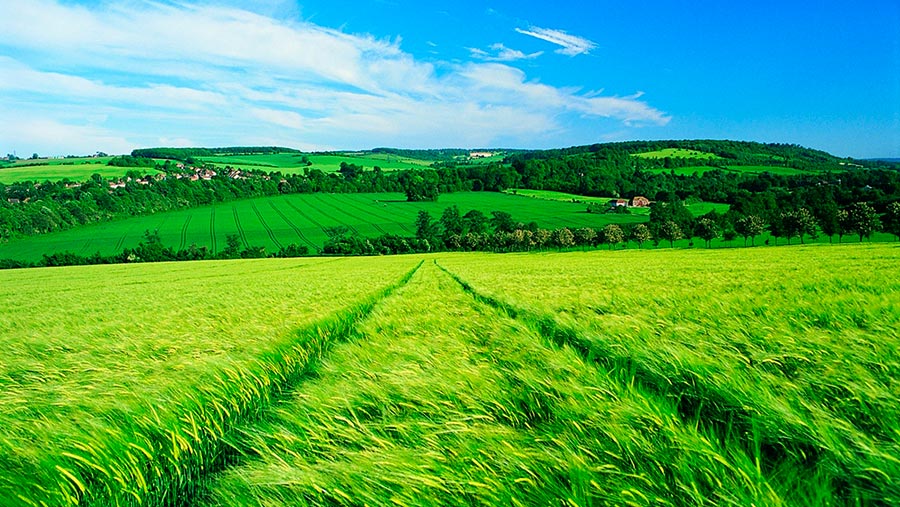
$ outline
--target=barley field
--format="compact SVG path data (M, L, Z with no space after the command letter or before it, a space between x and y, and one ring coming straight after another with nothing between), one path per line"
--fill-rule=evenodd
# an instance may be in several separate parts
M886 244L727 250L600 251L538 254L445 254L364 258L231 261L10 270L0 275L0 506L223 505L327 505L753 505L816 506L898 505L900 496L900 247Z

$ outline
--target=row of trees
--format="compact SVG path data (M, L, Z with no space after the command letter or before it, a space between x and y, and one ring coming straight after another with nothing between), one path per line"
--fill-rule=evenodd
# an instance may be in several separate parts
M633 197L641 194L659 202L695 199L729 204L734 212L724 230L733 229L739 216L756 215L771 225L782 213L804 207L820 222L856 202L867 202L880 214L886 213L888 204L900 200L900 170L885 168L856 168L852 170L798 175L755 174L713 170L697 176L642 170L643 159L631 155L636 152L663 147L679 147L735 156L735 160L751 160L755 152L774 160L804 160L808 166L835 168L843 161L822 153L791 146L715 141L620 143L538 152L522 152L511 155L505 162L462 166L447 161L432 169L386 172L377 167L369 170L353 164L344 164L333 174L306 168L298 174L284 175L277 172L245 171L238 180L220 174L208 180L193 181L171 177L182 170L172 161L156 166L170 175L164 181L138 182L143 173L130 170L125 186L111 189L108 181L95 174L88 182L22 182L0 186L0 228L0 241L22 235L39 234L106 220L212 204L237 199L292 193L335 192L404 192L408 200L436 200L441 193L476 190L493 191L519 187L562 191L586 195ZM116 157L114 163L137 167L151 160L150 156L177 155L182 157L269 149L251 148L136 150L131 157Z
M190 245L188 248L177 250L163 244L158 231L145 231L143 240L135 248L126 248L122 252L111 255L103 255L98 252L88 256L83 256L67 251L43 255L40 261L32 262L4 259L0 259L0 269L82 265L185 261L260 258L280 258L299 257L309 255L309 250L305 245L291 244L281 247L277 252L267 253L265 247L253 246L242 247L239 235L227 235L226 246L222 251L214 252L204 246Z
M900 202L890 203L881 217L872 206L865 202L854 203L846 208L832 207L818 210L818 215L806 207L799 207L765 215L745 214L731 210L723 215L713 211L697 218L692 217L683 203L677 202L654 204L651 208L649 226L653 236L671 243L682 238L701 238L709 246L712 240L722 238L728 241L740 236L754 246L757 237L767 232L776 241L782 237L789 245L795 237L803 243L806 237L815 238L821 234L829 237L831 242L836 235L840 243L847 234L857 236L860 241L871 237L874 232L881 230L894 235L900 240Z

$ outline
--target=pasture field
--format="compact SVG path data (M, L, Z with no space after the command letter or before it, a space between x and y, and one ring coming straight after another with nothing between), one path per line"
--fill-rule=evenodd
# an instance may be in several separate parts
M98 224L42 235L19 238L0 245L0 258L35 261L45 254L67 251L86 256L98 252L105 255L121 252L124 248L135 247L142 240L145 231L158 230L164 244L180 250L194 244L218 251L224 249L227 234L238 234L245 246L263 246L270 252L277 251L281 246L293 243L307 245L313 253L328 239L323 229L332 226L344 225L363 236L376 236L387 233L411 236L415 234L415 219L420 210L427 210L437 219L445 208L456 204L462 214L476 208L489 216L491 211L507 211L517 220L527 223L533 221L546 228L573 227L601 227L609 223L646 221L646 216L633 215L587 214L584 204L537 199L490 192L442 194L438 202L406 202L404 194L394 193L370 194L295 194L229 202L212 206L174 211Z
M584 196L562 192L547 190L517 189L510 189L503 191L509 194L540 199L568 202L574 202L589 203L594 202L605 203L614 198L608 197Z
M655 159L670 158L684 158L707 159L716 159L720 158L716 154L694 150L678 148L666 148L659 150L635 154L633 156L641 158Z
M135 266L120 265L34 271L8 271L0 274L0 472L0 506L21 505L169 505L188 483L223 456L221 440L238 420L252 416L286 381L301 374L329 341L340 336L375 300L417 265L415 259L396 257L375 262L364 259L314 259L253 262L200 262Z
M607 197L581 196L574 194L545 190L513 189L504 192L515 195L555 201L587 203L596 202L603 204L609 203L607 202L613 198ZM701 216L713 210L719 213L724 213L728 211L730 205L721 203L700 202L685 205L694 216ZM629 208L630 215L649 215L649 208Z
M246 169L258 169L268 171L279 171L285 174L302 173L304 169L316 169L326 172L335 172L339 170L341 162L357 164L369 170L378 165L384 170L414 169L427 167L431 165L431 161L421 160L389 154L371 153L340 153L336 154L300 153L280 153L278 154L199 157L199 159L223 167L227 165L234 167ZM308 166L303 160L303 156L312 164Z
M0 165L0 183L8 184L20 181L55 181L67 178L72 181L84 181L89 179L92 174L97 173L104 177L122 177L129 170L134 169L144 172L148 171L152 173L157 171L143 168L135 168L108 166L107 162L113 157L86 157L84 158L20 160L8 165Z
M777 175L790 176L804 174L808 174L815 171L798 169L790 167L776 166L747 166L734 165L725 167L695 166L682 167L666 169L667 168L654 168L646 169L650 172L659 173L668 173L673 172L677 175L690 176L696 173L700 175L713 170L725 170L733 172L755 174L761 174L765 172Z
M347 505L674 505L879 506L900 503L900 269L898 245L881 244L769 249L587 252L536 254L459 253L365 258L235 261L55 268L0 272L0 468L0 505L197 505L202 506Z

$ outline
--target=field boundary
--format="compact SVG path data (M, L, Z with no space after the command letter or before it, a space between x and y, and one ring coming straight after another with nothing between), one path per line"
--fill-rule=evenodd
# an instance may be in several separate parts
M66 468L58 467L60 484L69 505L104 506L187 506L200 494L212 475L240 462L246 455L232 444L242 427L264 417L266 408L288 394L312 369L317 361L336 343L352 336L359 322L366 318L380 302L408 283L425 261L420 261L413 268L393 283L357 302L290 333L292 338L262 354L243 369L224 368L202 393L207 397L193 399L180 403L181 418L167 427L158 418L129 421L120 444L139 453L129 453L130 466L116 472L115 478L92 462L96 456L116 452L111 449L82 448L77 445L64 454Z
M700 427L723 441L731 441L759 463L760 474L768 480L786 466L808 473L810 480L826 480L832 488L867 499L877 505L890 498L897 485L876 466L860 469L852 467L845 457L831 452L812 429L783 419L778 421L783 427L767 428L760 407L750 407L726 393L709 386L701 376L685 368L670 377L653 365L625 353L619 352L597 340L591 340L576 329L559 323L554 316L518 306L480 291L467 281L434 260L435 264L452 278L473 298L523 323L551 343L561 347L570 347L586 360L606 370L621 382L630 383L649 395L673 400L679 417L683 423Z

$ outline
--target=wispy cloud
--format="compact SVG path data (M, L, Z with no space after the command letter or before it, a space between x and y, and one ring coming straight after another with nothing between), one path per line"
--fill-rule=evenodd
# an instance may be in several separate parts
M585 38L569 34L566 31L536 27L532 27L529 29L516 28L516 32L546 41L562 47L554 52L556 53L571 56L582 54L587 54L596 47L596 43Z
M400 39L385 40L362 34L351 34L307 22L285 21L239 8L110 0L89 8L54 0L0 0L0 12L17 22L6 24L0 36L0 117L22 119L23 129L0 128L1 148L62 153L109 151L158 144L163 140L186 140L207 145L274 144L308 148L364 148L381 145L405 147L516 145L533 146L576 132L567 118L610 118L622 124L665 124L669 117L636 97L611 97L543 84L502 63L536 57L541 53L526 54L498 43L479 53L472 49L473 62L423 62L400 48ZM559 50L586 52L594 43L582 41Z
M521 60L533 59L543 54L542 51L526 54L522 51L509 48L501 43L496 43L489 46L489 51L476 48L469 48L470 54L475 58L486 61L490 61L507 62Z

